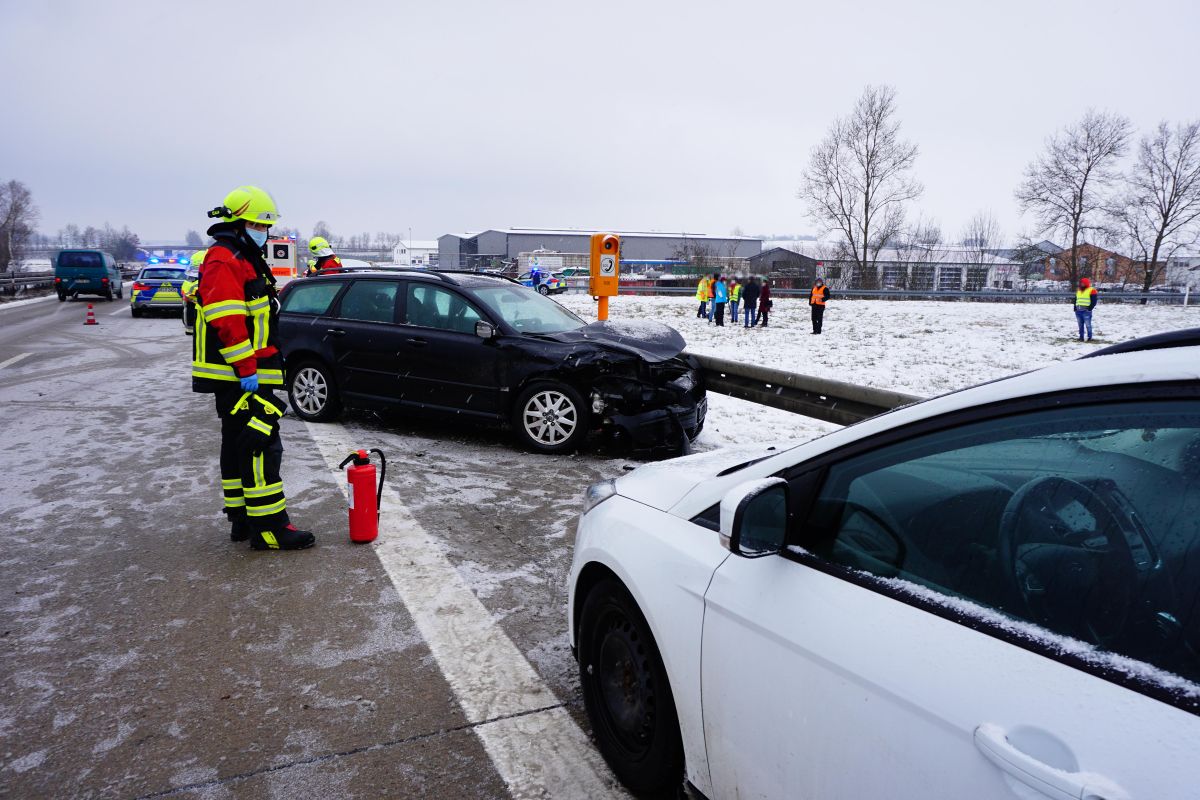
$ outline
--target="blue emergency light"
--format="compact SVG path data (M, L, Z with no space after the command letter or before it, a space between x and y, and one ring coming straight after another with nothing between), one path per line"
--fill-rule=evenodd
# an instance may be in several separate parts
M155 264L161 263L160 262L160 260L156 257L152 257L148 259L148 263Z

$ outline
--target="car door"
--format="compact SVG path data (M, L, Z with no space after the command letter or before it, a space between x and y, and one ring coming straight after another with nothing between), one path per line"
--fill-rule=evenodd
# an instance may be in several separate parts
M397 308L400 281L362 278L354 281L341 296L325 331L334 359L333 367L339 390L346 395L354 397L360 405L384 407L400 402L402 391L399 376L399 353L402 347L403 331L398 322Z
M1194 385L1179 395L1150 396L1145 387L1090 400L1047 398L1019 411L938 423L799 467L790 474L791 507L787 549L761 558L731 557L717 570L705 598L701 700L714 797L863 798L1195 798L1200 776L1200 524L1200 406Z
M475 334L475 322L488 319L470 299L452 288L426 282L408 281L404 293L405 324L399 366L405 385L406 400L419 403L426 408L491 417L500 413L500 390L498 378L498 357L495 342L482 339Z

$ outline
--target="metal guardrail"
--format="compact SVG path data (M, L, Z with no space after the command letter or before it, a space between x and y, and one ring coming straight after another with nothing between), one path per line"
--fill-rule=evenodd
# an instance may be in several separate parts
M24 272L16 273L8 272L0 273L0 293L8 295L15 295L20 289L29 290L46 289L54 287L54 272L49 270L44 272ZM129 267L123 264L119 266L123 279L128 280L134 278L140 270L140 266Z
M843 425L847 425L923 399L914 395L862 386L836 380L788 372L763 366L743 364L707 355L689 353L699 362L705 374L708 390L775 408Z

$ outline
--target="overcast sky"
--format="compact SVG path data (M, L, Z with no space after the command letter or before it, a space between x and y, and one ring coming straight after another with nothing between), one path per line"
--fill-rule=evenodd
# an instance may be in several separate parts
M749 233L817 233L795 193L811 148L870 82L896 86L904 134L920 146L916 173L927 189L916 208L956 237L974 210L991 209L1009 238L1032 224L1020 218L1011 194L1023 168L1055 129L1078 118L1089 106L1125 113L1142 133L1158 121L1200 118L1200 3L1195 0L988 0L858 0L854 2L507 2L249 2L0 0L0 180L19 179L31 188L42 214L41 230L51 234L66 223L130 225L145 241L180 240L236 184L256 183L274 194L286 224L307 233L318 219L338 233L393 231L429 240L446 232L501 227L577 227L727 233L737 225Z

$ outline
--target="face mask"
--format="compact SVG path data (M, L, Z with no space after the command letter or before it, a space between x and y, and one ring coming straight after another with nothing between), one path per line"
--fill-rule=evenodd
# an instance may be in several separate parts
M250 238L260 247L264 246L268 237L268 232L251 229L247 227L245 231Z

